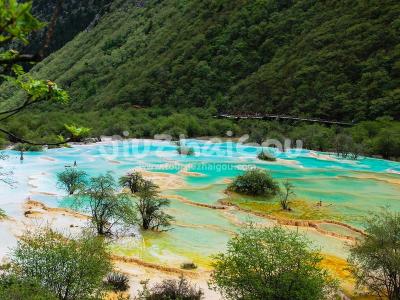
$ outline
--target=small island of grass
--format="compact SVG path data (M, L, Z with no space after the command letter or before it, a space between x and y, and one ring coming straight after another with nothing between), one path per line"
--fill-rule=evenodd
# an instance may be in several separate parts
M302 219L306 218L313 219L320 216L312 205L308 205L303 201L298 201L294 202L292 198L295 196L294 186L289 180L279 183L273 178L269 172L261 169L250 169L243 174L236 177L226 190L229 192L229 204L235 205L241 209L253 212L270 215L271 214L278 214L285 217ZM294 207L298 210L296 214L292 214ZM274 201L265 201L267 200L276 200Z

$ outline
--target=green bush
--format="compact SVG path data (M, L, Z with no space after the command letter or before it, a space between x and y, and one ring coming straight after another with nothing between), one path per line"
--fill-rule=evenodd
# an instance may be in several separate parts
M206 115L202 120L196 114L190 117L201 126L201 130L194 130L195 126L188 122L179 123L179 129L173 121L167 121L163 111L154 107L140 110L134 113L116 108L106 111L100 109L96 112L81 113L71 112L60 113L56 112L49 113L48 117L54 119L56 124L50 124L38 132L35 121L29 124L25 116L21 115L21 122L25 124L29 133L29 139L45 143L57 140L57 134L64 131L63 122L74 122L94 128L90 135L95 136L106 134L121 134L121 129L129 131L129 137L144 138L153 138L155 134L166 133L173 134L176 139L180 133L187 133L193 129L193 136L207 135L212 136L226 136L227 131L233 131L235 138L244 134L249 134L251 142L262 143L266 138L277 139L283 143L285 138L291 138L293 143L297 140L301 140L305 148L314 150L334 152L338 151L336 142L343 135L351 137L353 142L340 145L349 149L338 149L342 152L346 150L347 158L356 158L360 155L377 155L385 158L400 159L400 122L383 119L372 121L362 122L350 128L331 127L320 125L311 125L307 124L293 126L284 122L270 121L244 120L237 122L230 120L212 118L205 109L199 109L198 115ZM115 118L122 118L124 124L115 129ZM184 112L177 115L181 118ZM70 116L72 120L68 120L66 116ZM42 116L38 113L38 120ZM47 138L41 138L44 134ZM156 114L154 118L149 117ZM63 121L59 124L57 120Z
M143 291L140 291L139 295L139 299L152 300L199 300L203 299L203 291L190 284L186 278L182 277L178 280L165 280L149 289L147 286L147 282L144 286Z
M13 150L18 151L36 152L39 152L43 151L43 146L39 145L34 145L18 143L19 144L14 145Z
M34 300L55 300L59 299L55 294L40 285L37 281L30 279L23 280L14 276L10 275L4 275L0 277L0 300L21 300L25 299Z
M329 299L336 291L336 282L329 277L327 271L320 267L322 257L318 251L311 249L309 241L303 236L293 231L285 230L279 227L258 229L250 228L243 231L229 241L226 253L217 254L213 262L214 270L211 275L210 285L227 299L235 300L239 299L256 300L262 299L301 300L318 300Z
M4 210L2 209L0 209L0 220L6 217L6 214Z
M1 137L0 138L0 149L2 149L6 148L9 143L7 140Z
M17 246L13 251L11 256L12 266L11 271L13 275L22 280L33 280L40 283L43 288L56 294L59 299L98 299L104 291L103 279L111 269L111 262L109 253L104 239L85 234L78 237L74 237L70 236L66 237L56 232L49 228L45 228L35 232L27 232L20 239Z
M57 185L60 189L64 189L69 195L73 195L74 193L83 189L84 189L87 182L87 174L85 171L79 170L74 167L69 167L64 170L64 171L57 173Z
M276 161L276 158L270 153L264 150L262 150L257 156L257 158L264 161L268 161L272 162Z
M272 177L268 172L260 169L252 169L247 171L242 175L240 175L234 179L234 180L228 188L230 190L242 194L254 196L267 196L276 195L279 191L279 185Z
M133 202L130 196L124 193L119 193L116 181L111 174L111 172L106 173L95 177L91 177L88 182L79 193L79 197L74 198L74 205L84 211L90 214L91 218L91 225L96 231L98 235L103 237L112 235L115 233L114 228L126 228L134 225L139 220L133 215L136 213ZM144 213L154 213L154 211L146 211Z
M117 272L112 272L107 275L106 281L106 285L112 290L116 292L123 292L128 290L129 288L129 278L125 274Z
M182 263L180 267L181 267L181 269L189 270L193 270L198 268L198 267L195 263L191 262L184 262L186 263Z
M302 140L304 148L309 149L321 151L328 151L332 149L334 140L335 133L334 128L330 128L323 125L315 124L310 125L306 124L307 125L296 126L291 129L290 136L293 140Z
M359 288L364 291L366 289L375 297L381 299L398 300L400 293L400 284L398 280L400 276L400 269L399 250L400 238L399 234L400 228L400 214L397 212L393 212L383 208L379 213L372 213L365 221L365 231L366 235L351 246L350 250L349 263L350 269L356 281Z
M194 148L190 147L182 146L178 146L177 149L178 154L183 155L189 156L193 156L195 153L195 152Z

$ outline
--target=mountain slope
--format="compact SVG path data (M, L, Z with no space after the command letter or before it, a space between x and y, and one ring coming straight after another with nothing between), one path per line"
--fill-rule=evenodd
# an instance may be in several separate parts
M76 36L80 32L85 29L105 12L112 0L63 0L57 16L53 34L47 49L43 54L46 56L51 53L59 49ZM34 0L32 3L32 14L42 21L50 24L56 7L59 1L60 0ZM37 53L43 46L44 40L44 36L46 33L47 27L42 30L32 35L28 46L24 47L24 52L29 53Z
M112 107L151 106L163 106L177 109L187 107L217 107L220 111L243 112L263 112L310 116L349 121L371 119L386 115L400 120L400 3L394 0L374 1L326 0L322 1L312 0L234 0L148 0L143 7L135 1L115 1L109 13L90 32L82 32L76 38L36 67L35 71L39 77L54 79L67 88L74 100L73 108L77 111L107 109Z

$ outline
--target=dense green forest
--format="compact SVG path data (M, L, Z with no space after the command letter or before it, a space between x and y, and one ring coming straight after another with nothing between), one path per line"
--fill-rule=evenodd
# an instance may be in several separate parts
M92 128L92 135L120 134L127 129L133 137L146 136L166 132L173 134L183 133L189 136L222 135L229 129L237 135L251 131L252 135L297 136L301 129L285 124L250 122L235 123L210 117L218 112L275 113L300 116L309 116L337 120L359 122L386 117L372 126L364 123L349 131L355 140L369 144L390 132L390 139L399 144L398 124L389 119L400 120L400 34L399 2L393 0L377 1L251 0L230 1L226 0L198 0L182 1L172 0L124 1L114 0L102 18L91 30L82 32L60 50L52 54L32 70L36 77L53 79L70 93L71 103L67 108L55 104L38 107L35 112L7 124L17 134L51 137L61 133L64 123L76 122ZM0 102L20 101L22 96L7 85L1 89ZM326 137L325 131L340 134L344 129L310 126L321 130L321 135ZM316 148L332 149L335 143L332 138L326 146ZM51 124L41 125L50 118L55 121ZM374 145L367 151L375 154Z
M163 1L147 1L145 7L139 7L132 2L114 2L113 10L91 32L84 32L60 51L53 55L37 68L38 75L51 78L67 88L76 104L75 108L90 110L124 105L188 107L214 106L221 110L257 112L271 112L319 117L342 120L365 120L387 115L400 119L400 21L399 17L400 5L398 1L319 1L307 0L291 1L261 0L257 1L199 0L184 1L167 0Z

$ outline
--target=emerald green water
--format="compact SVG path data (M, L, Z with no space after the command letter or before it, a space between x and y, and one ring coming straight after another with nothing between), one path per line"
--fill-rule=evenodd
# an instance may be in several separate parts
M275 222L233 209L227 210L217 210L193 205L197 203L212 205L218 205L218 200L225 197L224 190L231 179L250 167L259 167L270 171L273 177L279 181L287 178L295 185L296 199L309 205L308 209L317 213L316 203L322 201L327 216L361 228L363 217L387 205L394 211L400 211L400 174L400 164L395 162L366 158L355 161L336 160L333 156L317 158L310 151L304 150L298 151L292 150L285 153L275 153L280 160L273 163L265 163L255 158L260 148L232 143L208 143L204 141L190 140L186 143L195 148L196 156L190 157L181 156L176 153L176 146L168 142L148 141L137 141L106 143L62 149L49 150L43 153L27 153L23 162L19 161L18 153L9 150L10 159L5 161L5 167L13 170L20 184L18 191L12 190L2 190L3 196L0 205L11 215L16 214L23 200L29 196L50 206L69 206L70 202L56 186L56 173L77 161L79 168L86 171L91 175L97 175L111 170L116 178L135 168L144 169L153 173L181 180L182 186L164 184L161 192L172 200L168 212L176 218L171 230L164 233L147 233L115 243L112 248L116 253L138 257L149 261L177 266L186 261L193 261L205 267L209 265L211 256L225 249L227 241L247 223L254 223L261 226L271 226ZM346 243L339 239L323 235L312 229L290 227L289 230L298 230L306 235L324 253L344 258L348 254ZM340 233L348 233L345 229L325 224L323 229Z

